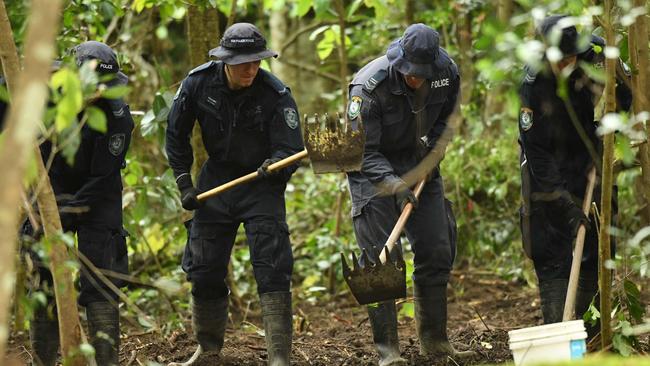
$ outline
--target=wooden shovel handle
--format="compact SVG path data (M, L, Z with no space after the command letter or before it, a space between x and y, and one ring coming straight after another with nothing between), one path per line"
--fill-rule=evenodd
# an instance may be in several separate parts
M585 238L586 234L586 229L583 223L581 224L578 230L574 247L573 256L564 309L562 321L569 321L573 319L575 311L575 303L581 264ZM596 169L592 168L589 173L588 180L582 207L584 214L588 217L590 210L596 178Z
M410 215L413 210L413 204L409 201L404 207L390 235L385 244L389 253L393 248L397 240L398 240L407 221ZM426 177L419 181L416 186L414 192L415 197L418 198L423 189L426 182ZM379 259L383 265L386 261L386 252L382 248Z
M257 171L255 171L209 190L202 193L197 196L197 200L201 201L229 190L241 184L254 180L259 177ZM284 168L297 162L307 157L308 155L306 148L305 150L290 156L270 165L266 170L272 172Z

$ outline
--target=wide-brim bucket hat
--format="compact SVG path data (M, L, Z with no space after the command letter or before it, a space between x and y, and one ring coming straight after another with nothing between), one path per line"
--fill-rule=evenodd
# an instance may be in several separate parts
M448 67L450 60L448 55L443 49L439 47L439 34L431 28L421 23L410 25L406 30L402 37L392 42L388 47L386 55L391 66L403 74L427 79L431 79L437 71L440 71Z
M278 56L277 52L266 48L266 40L259 30L255 25L248 23L235 23L225 31L219 46L209 51L209 55L218 59L229 65L233 65L257 61Z

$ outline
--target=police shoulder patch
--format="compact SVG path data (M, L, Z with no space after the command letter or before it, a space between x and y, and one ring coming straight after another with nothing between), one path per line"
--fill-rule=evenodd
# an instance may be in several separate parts
M285 122L289 128L293 129L297 128L298 124L299 124L297 112L294 108L288 107L289 108L284 108L284 116Z
M110 153L115 156L119 156L123 151L125 146L126 139L126 135L123 133L117 133L110 136L108 143L108 148Z
M355 119L360 115L362 102L362 98L359 96L352 96L351 99L348 109L348 119L351 121Z
M533 125L533 113L532 109L525 107L520 108L519 123L523 131L528 131Z

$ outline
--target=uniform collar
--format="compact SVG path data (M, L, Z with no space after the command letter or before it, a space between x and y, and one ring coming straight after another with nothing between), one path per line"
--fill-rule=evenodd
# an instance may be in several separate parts
M395 95L407 95L411 96L414 95L414 91L407 86L401 73L392 66L388 66L388 84L390 92Z

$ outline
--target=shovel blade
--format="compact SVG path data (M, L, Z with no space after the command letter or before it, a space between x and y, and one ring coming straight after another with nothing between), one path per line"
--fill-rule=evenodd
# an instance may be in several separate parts
M357 171L361 169L365 140L365 133L359 117L354 122L338 117L334 118L326 115L305 116L304 140L314 172L318 174L323 173Z
M377 265L355 266L351 271L342 253L342 265L344 269L344 278L357 302L361 305L363 305L406 297L406 267L404 262L399 260L375 264Z

